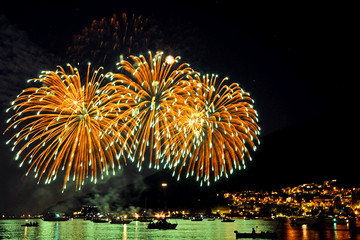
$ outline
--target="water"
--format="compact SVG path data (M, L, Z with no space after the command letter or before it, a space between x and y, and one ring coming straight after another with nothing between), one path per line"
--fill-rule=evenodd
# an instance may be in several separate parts
M146 239L151 240L180 239L203 240L224 240L235 239L234 229L240 232L251 232L253 227L260 231L276 231L278 234L278 239L292 240L296 239L313 240L324 240L337 239L342 240L349 239L360 240L360 234L353 236L350 235L347 225L330 225L323 229L319 230L310 228L305 225L301 226L290 226L289 223L278 223L273 221L236 219L235 222L224 223L219 220L211 221L204 220L200 222L195 222L188 220L171 220L172 224L177 221L178 225L176 230L165 230L147 229L147 223L143 223L134 221L127 225L104 223L95 223L78 219L65 222L47 222L37 219L32 221L39 222L40 227L23 227L25 220L0 220L0 239L25 239L34 240L38 239L45 240L50 239L59 240L66 239L87 240L94 239L98 240L105 239L138 240Z

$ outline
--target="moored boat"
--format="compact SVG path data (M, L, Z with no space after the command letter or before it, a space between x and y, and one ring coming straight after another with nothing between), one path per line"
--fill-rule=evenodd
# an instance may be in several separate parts
M130 224L128 223L132 222L132 220L128 220L123 218L117 217L119 218L111 219L110 223L113 224Z
M239 233L238 231L234 231L234 232L236 235L236 239L245 238L250 238L254 239L258 238L263 239L275 239L277 238L277 234L273 232L266 232L254 233L256 232L250 233Z
M193 221L203 221L203 218L201 217L194 217L190 220Z
M86 220L92 220L94 218L91 216L85 216L84 219L84 220L88 221Z
M326 223L324 224L332 224L345 225L349 223L349 219L344 217L329 217L322 220Z
M151 217L139 217L135 219L135 221L144 222L153 222L153 218Z
M319 219L315 217L307 216L303 216L305 217L299 217L291 218L290 223L292 225L301 225L305 224L310 225L315 225L319 223Z
M70 218L62 214L48 213L44 215L43 220L46 221L68 221L69 219Z
M236 220L228 218L222 218L224 219L220 222L233 222Z
M166 221L166 219L162 219L158 220L156 222L152 222L148 224L148 229L160 229L165 230L170 229L174 229L176 228L178 224L176 223L171 223Z
M37 222L30 222L28 223L29 222L26 223L21 225L21 226L30 227L38 227L39 225L39 223Z
M93 217L92 222L97 223L108 223L109 221L109 219L107 218L94 218Z

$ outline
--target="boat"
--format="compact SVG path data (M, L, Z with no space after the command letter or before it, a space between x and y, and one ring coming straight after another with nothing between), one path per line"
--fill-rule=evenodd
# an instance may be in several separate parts
M108 223L109 221L109 219L107 218L94 218L93 217L92 222L97 223Z
M283 223L287 222L288 217L287 219L287 217L278 216L276 217L271 217L263 218L264 221L271 221Z
M349 223L349 219L342 217L329 217L322 220L326 223L324 224L332 224L345 225Z
M190 220L193 221L203 221L203 218L201 217L194 217Z
M212 218L208 218L208 221L215 221L217 219L214 217Z
M171 223L166 221L166 219L161 219L154 222L149 223L147 228L150 229L160 229L165 230L170 229L174 229L176 228L178 224L176 223Z
M307 216L303 216L305 217L299 217L291 218L290 223L292 225L299 225L297 226L305 224L310 225L317 225L319 223L319 219L315 217Z
M84 221L92 220L94 218L92 216L88 216L88 215L84 217Z
M69 219L69 217L67 217L61 214L49 213L47 214L45 214L43 218L44 221L68 221Z
M258 238L263 239L275 239L277 238L277 234L273 232L266 232L254 233L256 232L248 233L239 233L238 231L234 231L234 232L236 235L236 239L245 238L250 238L254 239Z
M37 222L30 222L28 223L28 222L20 226L31 227L38 227L39 225L39 223Z
M128 224L132 222L132 220L127 220L119 217L115 219L111 219L110 224Z
M137 217L135 221L144 222L153 222L153 218L151 217L139 217L138 219Z
M220 222L233 222L236 220L228 218L222 218L224 219Z

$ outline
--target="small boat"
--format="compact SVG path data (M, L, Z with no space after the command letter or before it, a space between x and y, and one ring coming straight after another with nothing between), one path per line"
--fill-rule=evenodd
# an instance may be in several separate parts
M63 215L63 214L52 213L48 213L44 215L43 220L46 221L68 221L69 219L69 217Z
M250 238L254 239L258 238L265 239L275 239L277 238L277 234L273 232L266 232L254 233L256 232L250 233L239 233L238 231L234 231L234 232L236 235L236 239L245 238Z
M49 217L51 218L45 218L44 216L43 220L46 221L67 221L70 219L67 217L57 217L53 218Z
M319 219L315 217L303 216L305 217L301 217L291 218L290 220L290 224L293 225L297 225L299 226L304 224L311 225L315 225L319 223Z
M325 218L323 221L326 223L324 224L330 224L345 225L349 223L349 219L343 217L343 218L336 217L332 218L333 217L327 217L329 218Z
M39 223L37 222L29 222L31 223L26 223L20 226L31 227L38 227L39 225Z
M92 222L97 223L108 223L109 221L109 219L107 218L94 218L93 217Z
M208 221L215 221L217 219L214 217L212 218L208 218Z
M151 217L138 217L140 218L136 218L135 221L144 222L153 222L153 218Z
M110 225L111 224L130 224L128 223L132 222L132 220L128 220L121 218L117 218L115 219L111 219Z
M152 222L148 224L148 229L160 229L165 230L170 229L174 229L176 228L178 224L176 223L174 224L166 221L166 219L161 219L155 222Z
M91 216L85 216L84 219L84 221L91 220L94 218Z
M203 221L203 218L201 217L194 217L190 220L193 221Z
M233 222L236 220L228 218L222 218L224 219L220 222Z

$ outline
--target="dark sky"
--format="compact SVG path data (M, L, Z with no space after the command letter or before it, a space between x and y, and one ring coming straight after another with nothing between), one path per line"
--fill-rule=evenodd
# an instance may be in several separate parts
M267 136L281 130L309 121L326 122L327 131L322 130L323 137L343 142L354 135L353 118L352 114L355 96L350 90L356 76L351 73L354 67L355 23L354 6L313 3L281 3L238 3L234 1L101 1L92 3L88 1L35 1L23 3L12 1L2 1L0 5L1 24L0 47L0 78L1 120L4 124L8 115L3 113L6 105L23 88L27 79L35 76L42 70L47 69L54 70L57 64L63 64L64 53L74 34L80 33L83 28L89 26L92 20L126 12L144 16L158 25L169 37L168 41L181 46L181 42L185 44L189 56L181 56L201 72L212 71L222 77L228 76L231 81L239 82L241 86L252 94L259 117L263 136ZM9 196L7 200L2 199L0 205L9 208L24 204L19 198L30 197L28 207L41 196L52 195L48 201L43 199L44 206L54 202L59 191L50 187L40 187L32 180L24 177L25 170L17 168L12 159L10 149L5 145L1 145L1 185L4 192ZM69 193L59 198L64 199L80 193ZM349 146L348 152L352 145L343 143L340 147ZM321 137L312 132L309 137ZM41 206L35 206L34 211L38 210Z
M352 64L350 58L354 41L354 17L350 6L323 4L245 4L235 4L230 1L163 1L159 2L137 1L105 1L101 3L91 4L85 1L64 1L60 3L49 1L30 1L20 6L12 1L6 1L2 10L10 22L26 32L32 42L52 53L63 56L67 46L71 43L71 37L75 34L80 33L83 28L89 26L92 20L126 12L144 16L157 23L163 31L173 31L178 28L183 32L171 33L174 42L189 39L188 45L192 53L192 60L199 64L193 68L217 73L222 77L228 76L233 81L239 82L244 88L252 93L261 119L265 118L261 124L265 134L269 133L328 112L334 106L331 102L335 92L345 91L350 80L344 78ZM196 29L195 33L183 29ZM188 61L188 56L181 56ZM191 33L187 36L181 35Z

